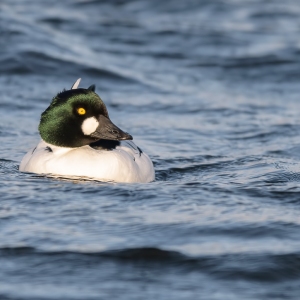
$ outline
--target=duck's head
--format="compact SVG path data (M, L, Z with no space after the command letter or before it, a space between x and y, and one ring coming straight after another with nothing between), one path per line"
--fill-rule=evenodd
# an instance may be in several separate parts
M40 135L45 142L62 147L79 147L90 144L100 139L111 140L132 140L132 136L123 131L111 122L105 105L99 96L95 92L94 84L87 89L77 88L81 79L76 81L71 90L63 91L54 97L49 107L42 113L39 128Z

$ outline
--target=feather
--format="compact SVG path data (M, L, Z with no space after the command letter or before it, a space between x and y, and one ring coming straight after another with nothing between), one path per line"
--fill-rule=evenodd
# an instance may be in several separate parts
M72 89L77 89L81 80L81 78L78 78L71 88Z

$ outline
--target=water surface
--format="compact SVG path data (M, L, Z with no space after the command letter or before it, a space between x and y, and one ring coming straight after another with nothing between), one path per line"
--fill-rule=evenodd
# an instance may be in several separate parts
M0 107L0 199L0 299L44 299L227 299L299 299L300 291L300 153L300 84L300 5L297 0L281 1L248 0L180 1L137 0L127 1L70 0L64 1L2 0L0 6ZM135 141L153 160L156 171L156 181L148 184L116 184L77 180L62 180L17 172L22 156L39 141L38 126L40 115L55 94L65 88L69 88L78 77L82 77L81 88L96 84L98 92L106 104L113 122L133 136Z

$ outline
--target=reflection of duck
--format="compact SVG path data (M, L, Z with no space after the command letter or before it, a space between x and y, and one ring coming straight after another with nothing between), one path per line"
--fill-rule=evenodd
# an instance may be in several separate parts
M95 92L95 85L92 86L87 89L77 88L81 79L77 79L71 90L64 91L60 93L55 97L50 105L42 114L39 129L42 140L36 147L25 155L20 165L20 171L24 172L28 172L66 176L83 176L105 181L126 182L149 182L154 180L155 176L153 165L149 157L138 147L132 141L132 136L124 132L112 123L109 117L105 104Z

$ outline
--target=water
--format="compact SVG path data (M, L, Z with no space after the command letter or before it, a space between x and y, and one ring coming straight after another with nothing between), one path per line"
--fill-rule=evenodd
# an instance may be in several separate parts
M61 299L230 299L299 299L300 291L300 153L300 43L300 5L297 0L281 1L248 0L178 1L141 0L125 1L70 0L64 1L2 0L0 6L0 106L0 177L0 299ZM69 88L78 77L82 77L82 88L95 83L98 92L107 105L111 118L116 125L133 135L135 141L154 161L157 181L147 184L111 184L98 182L61 180L17 172L22 155L40 140L37 129L40 115L55 94L65 88Z

